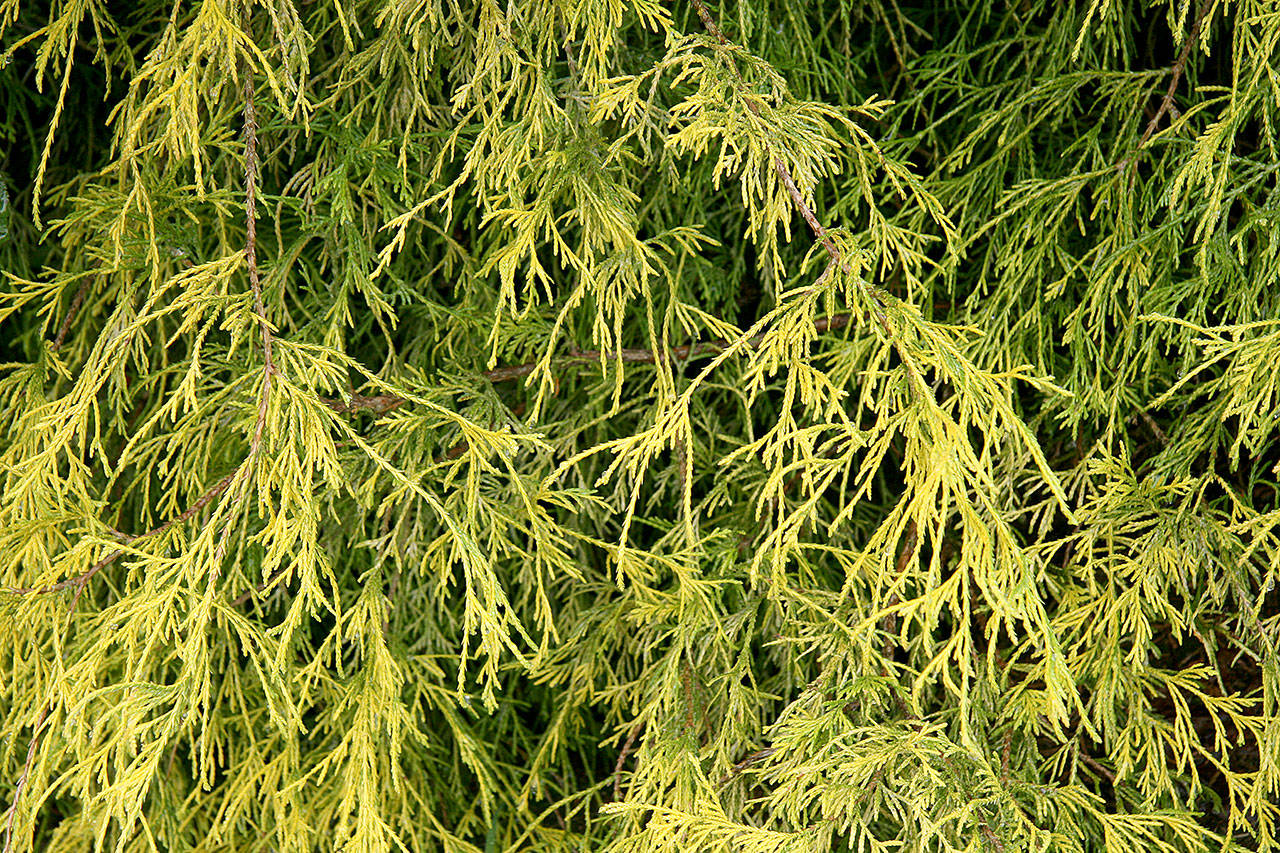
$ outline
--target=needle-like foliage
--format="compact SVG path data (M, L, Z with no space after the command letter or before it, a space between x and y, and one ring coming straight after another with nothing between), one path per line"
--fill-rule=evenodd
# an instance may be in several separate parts
M940 0L509 0L0 0L0 851L608 851L1176 852L1280 849L1280 253L1280 7L1272 0Z

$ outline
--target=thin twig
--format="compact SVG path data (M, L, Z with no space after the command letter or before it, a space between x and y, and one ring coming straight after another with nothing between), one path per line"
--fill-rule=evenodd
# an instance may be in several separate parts
M979 828L988 844L998 853L1004 853L1005 845L993 831L985 818L978 817Z
M1183 75L1193 44L1199 33L1204 16L1213 0L1202 0L1198 8L1189 33L1175 62L1171 68L1171 77L1167 90L1157 111L1148 124L1138 146L1140 148L1148 141L1158 125L1160 120L1170 109L1180 80Z
M896 564L896 577L901 578L911 560L915 556L918 540L917 526L913 518L909 518L905 529L901 547ZM897 632L897 615L891 611L885 617L882 623L882 628L886 633L885 644L882 654L886 661L892 657L893 637ZM901 600L895 591L890 596L886 606L891 609L896 606Z
M630 731L617 759L614 770L613 790L615 802L621 800L620 786L622 769L626 759L643 725L642 723L636 723Z
M1081 751L1077 751L1077 756L1084 764L1092 769L1110 783L1114 784L1115 778L1114 774L1090 756Z
M844 262L838 248L830 238L826 230L803 197L790 172L789 168L779 155L774 154L772 161L774 169L789 195L793 204L833 261L844 267ZM728 46L729 42L702 0L691 0L704 26L721 46ZM748 90L745 82L735 66L733 72L737 80L744 105L758 118L763 118L758 100Z
M37 588L25 588L7 587L6 591L15 595L44 594L58 592L73 586L77 588L77 594L92 577L123 554L123 548L110 553L101 559L85 572L75 577L66 579L53 585Z
M55 339L51 345L51 350L55 352L61 348L76 316L86 296L92 277L86 277L82 282L75 295L60 327Z
M256 250L257 189L259 178L259 162L257 150L257 124L252 65L245 61L243 71L243 101L245 156L245 203L246 239L244 251L247 271L261 334L264 357L263 383L250 451L250 458L256 460L261 444L271 396L271 379L275 371L273 360L273 339L263 302ZM246 34L250 31L248 2L243 6L243 28Z
M1163 444L1167 444L1168 440L1167 436L1163 430L1145 408L1137 408L1138 415L1147 425L1158 440Z
M829 275L833 264L849 274L850 268L842 253L801 193L788 167L779 154L773 152L772 163L776 174L788 193L793 205L805 221L830 258L830 263L818 279L819 284ZM918 390L927 394L928 387L912 359L896 338L885 312L887 295L865 282L858 283L874 307L875 316L886 338L898 353L904 366ZM691 0L704 26L721 46L728 46L729 42L702 0ZM739 95L752 114L763 120L759 99L748 87L736 67L729 63L737 82Z
M174 525L184 522L192 517L206 506L219 494L227 488L235 477L237 472L233 471L225 476L186 510L178 516L142 534L133 535L128 537L129 541L150 537L163 532Z
M273 356L273 337L263 300L256 248L257 199L260 168L257 146L257 124L253 62L246 56L241 58L243 113L246 240L244 250L247 272L257 321L260 329L264 361L262 373L262 384L249 452L243 465L246 473L242 488L232 497L233 507L238 507L249 492L257 476L263 437L272 395L272 379L276 372ZM221 565L231 538L230 529L238 514L235 510L228 514L214 550L210 583L219 578ZM251 22L249 2L245 0L241 12L241 29L246 39L251 38Z
M684 437L680 436L674 441L674 452L679 483L679 491L681 504L680 511L685 520L686 530L692 531L694 527L692 508L693 467L691 455ZM691 542L689 546L694 547L697 542Z
M376 415L382 415L399 407L406 402L403 398L393 395L386 395L368 396L352 393L346 399L320 398L323 403L338 414L349 414L361 411L369 411Z
M117 536L127 542L132 542L160 534L175 525L190 519L230 485L237 473L233 472L227 475L199 498L184 512L150 530L140 534L124 534L117 531L113 531ZM73 587L77 587L77 596L91 578L122 555L125 549L117 549L102 558L84 573L49 586L36 588L6 588L7 592L20 595L53 593Z
M1185 39L1181 50L1170 70L1170 80L1165 94L1157 110L1148 123L1136 148L1130 155L1120 162L1119 167L1121 171L1130 165L1155 131L1160 121L1173 105L1173 100L1190 55L1194 42L1198 35L1205 16L1213 0L1202 0L1198 8L1189 33Z
M671 347L665 355L648 349L626 348L615 351L580 351L569 354L557 360L562 364L587 363L611 360L635 364L652 364L669 358L675 361L684 361L718 354L731 344L727 341L718 340ZM483 373L484 377L494 383L511 381L531 374L538 367L539 361L522 364L498 367ZM850 314L838 314L827 318L820 318L814 321L815 331L820 334L842 328L850 323ZM749 347L758 346L767 336L762 333L749 338L746 343Z
M696 724L695 703L695 689L693 683L693 677L692 668L686 656L682 661L681 676L683 695L685 706L685 722L684 726L686 733L694 730Z
M265 589L284 573L285 567L280 565L269 577L255 586L244 591L231 602L231 607L238 607L254 595L261 592Z
M382 629L384 637L389 637L389 620L398 594L401 577L401 567L397 562L395 572L392 576L385 594L386 601L382 621ZM393 516L393 510L389 507L383 514L380 533L383 540L390 540L392 536L391 523Z
M724 340L716 340L672 347L664 354L641 348L626 348L615 351L574 351L555 360L560 365L585 364L611 361L632 364L651 364L666 360L683 361L719 354L732 343ZM407 401L396 395L387 394L372 396L351 394L344 398L320 397L322 403L339 414L351 414L365 410L379 417L401 406ZM532 374L542 362L529 362L521 364L500 366L482 373L483 377L495 384L513 381ZM814 320L815 332L819 334L838 330L848 325L851 320L851 314L843 313ZM763 332L746 340L747 347L756 347L766 338ZM447 452L445 458L455 458L466 450L465 444Z
M1001 753L1001 771L1000 780L1002 785L1006 785L1010 777L1010 771L1012 740L1013 731L1010 727L1006 731L1003 737Z
M244 251L248 276L261 333L264 356L263 383L248 461L252 465L258 456L271 395L271 377L276 371L273 359L273 337L262 300L261 283L256 254L257 187L259 176L259 164L257 152L257 126L252 69L247 62L243 68L246 240ZM223 478L180 515L142 534L128 535L113 531L126 541L131 542L159 534L176 524L184 522L196 514L233 482L237 472L233 472ZM7 588L12 594L42 594L60 591L75 586L77 600L89 579L120 557L125 549L118 549L106 555L82 574L43 588ZM87 279L71 306L53 345L54 350L61 346L88 284ZM248 4L243 7L243 26L247 33L249 28ZM226 537L219 544L219 551L225 547Z
M722 786L726 784L752 764L765 760L776 752L776 747L766 747L752 753L741 760L731 768L729 772L724 775L718 780L718 784Z
M28 780L38 746L41 730L50 710L49 706L45 705L41 711L34 727L22 773L17 782L7 817L3 853L10 853L12 848L12 831L18 805L23 790Z
M707 8L702 0L692 0L693 5L704 26L713 37L722 45L728 45L728 41L723 32L710 14Z

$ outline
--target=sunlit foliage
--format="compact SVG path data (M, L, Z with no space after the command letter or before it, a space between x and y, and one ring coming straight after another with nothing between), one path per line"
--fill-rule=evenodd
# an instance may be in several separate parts
M1280 7L1262 0L1012 0L1008 2L495 0L0 0L0 769L3 853L14 851L994 851L1211 851L1275 849L1280 823L1280 193Z

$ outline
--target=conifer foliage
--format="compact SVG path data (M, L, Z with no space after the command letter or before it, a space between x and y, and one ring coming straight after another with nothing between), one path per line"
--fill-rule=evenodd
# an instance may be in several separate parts
M1276 849L1280 822L1280 288L1280 8L1271 0L751 0L135 0L0 0L0 784L0 851L25 851L917 851L1216 851Z

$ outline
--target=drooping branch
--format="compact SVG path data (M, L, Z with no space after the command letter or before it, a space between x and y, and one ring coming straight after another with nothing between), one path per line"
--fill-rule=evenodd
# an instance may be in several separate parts
M786 189L793 204L832 260L840 265L844 263L838 248L830 238L826 230L800 192L786 163L775 153L772 158L772 165L781 182ZM725 35L709 12L703 0L691 0L701 21L710 34L721 46L728 46L729 42ZM738 84L739 92L747 109L758 118L763 118L759 101L748 90L739 72L734 66L733 72Z
M245 144L245 208L246 238L243 252L264 354L263 383L247 462L252 465L260 450L272 388L271 380L276 370L273 357L273 336L263 303L260 273L257 262L256 243L257 193L260 169L257 148L257 121L251 63L242 64L243 129ZM113 533L125 542L132 542L157 535L191 518L225 490L236 478L238 470L225 476L179 515L144 533L134 534ZM45 587L6 589L13 594L43 594L56 592L75 587L77 598L89 580L121 556L125 549L117 549L105 555L87 570L79 575ZM61 347L86 294L89 282L86 278L75 296L52 346L55 351ZM248 3L243 8L243 26L247 34L249 28Z
M246 239L244 251L248 276L253 298L254 308L260 328L264 358L263 382L250 450L250 459L256 459L261 443L271 396L272 378L275 371L273 360L273 337L263 304L256 249L257 190L260 171L257 149L257 124L252 65L247 60L243 67L243 127L245 147L245 207ZM249 13L247 2L243 9L243 29L247 35L249 31Z

